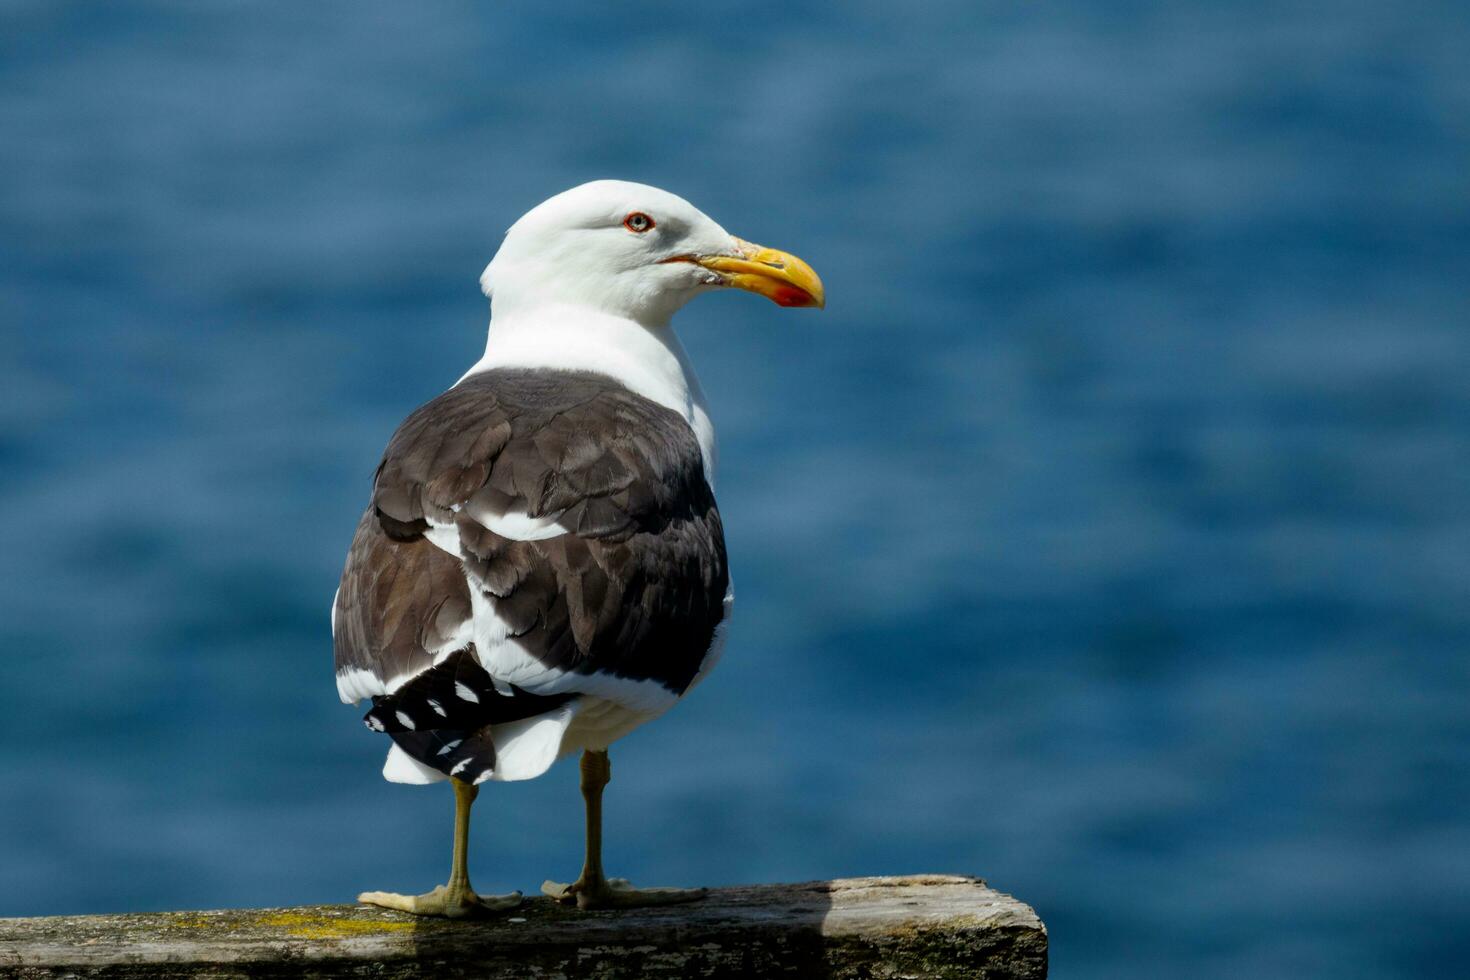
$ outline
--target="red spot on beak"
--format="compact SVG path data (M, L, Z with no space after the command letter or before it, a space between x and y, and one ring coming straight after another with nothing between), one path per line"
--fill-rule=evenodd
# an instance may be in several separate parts
M778 305L785 307L803 307L813 305L814 299L808 292L796 287L783 285L775 289L771 297Z

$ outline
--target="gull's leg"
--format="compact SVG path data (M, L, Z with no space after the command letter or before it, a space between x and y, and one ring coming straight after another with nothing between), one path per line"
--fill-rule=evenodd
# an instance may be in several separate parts
M574 902L582 909L619 908L674 904L697 900L705 895L707 890L703 888L689 889L667 888L635 889L624 879L606 879L602 865L602 791L610 780L610 762L607 751L586 750L581 757L581 786L586 812L586 849L583 869L577 881L571 884L561 884L547 880L542 887L543 893L565 903Z
M478 787L451 777L456 799L454 846L451 871L448 883L437 887L426 894L414 896L382 892L363 892L357 901L416 914L460 918L473 914L477 910L498 910L516 907L521 901L520 891L502 896L479 896L471 889L467 868L467 854L471 805L478 794Z

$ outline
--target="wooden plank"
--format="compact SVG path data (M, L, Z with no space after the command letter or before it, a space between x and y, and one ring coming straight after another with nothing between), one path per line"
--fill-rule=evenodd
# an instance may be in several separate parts
M537 897L512 911L456 922L421 918L363 906L342 906L0 919L0 977L205 978L526 978L745 977L784 976L810 978L1042 978L1047 974L1047 935L1032 908L970 876L916 875L714 889L700 902L667 908L583 913Z

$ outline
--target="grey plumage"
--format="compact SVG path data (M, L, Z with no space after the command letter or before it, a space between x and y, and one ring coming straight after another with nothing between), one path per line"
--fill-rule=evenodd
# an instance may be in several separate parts
M695 436L683 418L600 374L500 369L474 375L411 414L392 437L375 477L372 502L355 532L336 605L335 652L337 667L366 670L384 684L430 670L472 615L471 588L478 591L521 649L546 667L581 675L607 674L658 683L680 695L696 676L722 615L728 580L722 526ZM530 522L557 523L540 539L522 540L491 529L509 511ZM439 757L428 739L395 737L401 749L446 774L461 752ZM425 539L431 524L454 526L461 546L457 558ZM431 697L436 685L412 682L388 700ZM457 717L454 730L496 722L487 706L483 715Z

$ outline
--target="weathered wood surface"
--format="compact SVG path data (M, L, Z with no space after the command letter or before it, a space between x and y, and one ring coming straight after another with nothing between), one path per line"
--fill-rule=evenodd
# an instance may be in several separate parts
M853 978L1042 978L1047 972L1047 931L1030 907L972 877L920 875L715 889L698 903L657 909L586 913L534 898L515 910L471 921L445 922L361 906L346 906L0 919L0 977L218 978L439 977L518 978L748 977Z

